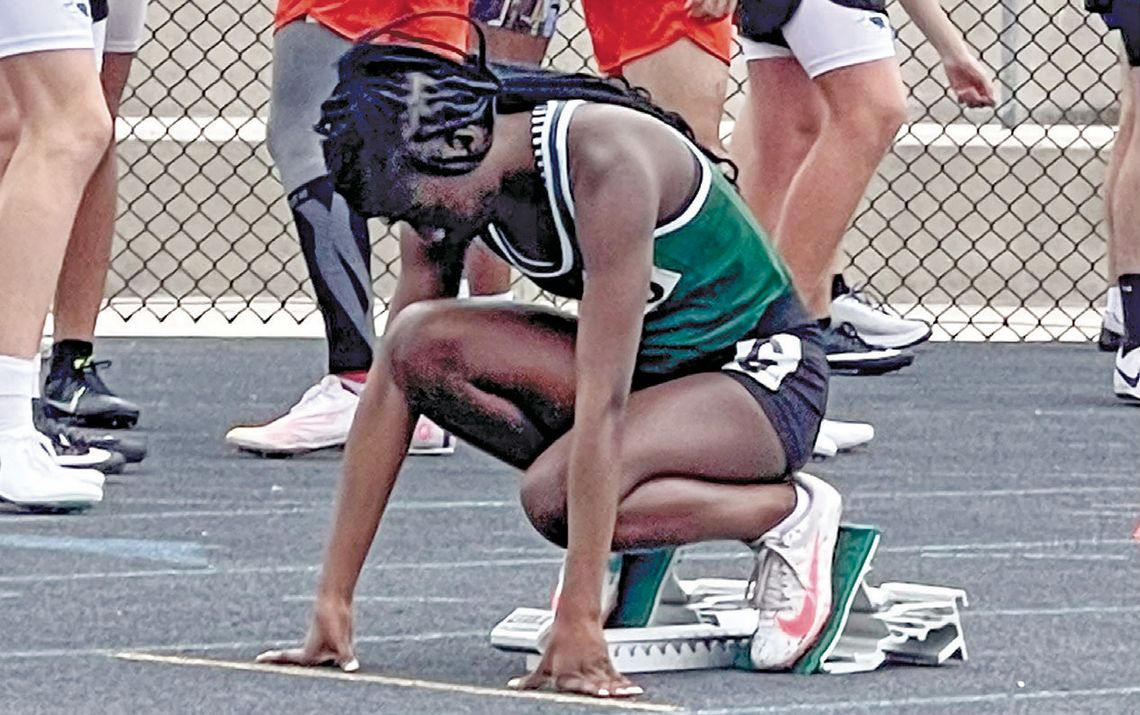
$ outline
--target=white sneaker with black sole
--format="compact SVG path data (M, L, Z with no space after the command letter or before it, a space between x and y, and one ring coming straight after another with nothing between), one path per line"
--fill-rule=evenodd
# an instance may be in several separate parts
M833 372L861 375L877 375L895 371L911 364L915 358L912 354L893 348L886 348L868 343L850 323L839 323L832 318L831 326L823 331L823 343L829 366Z
M0 500L30 510L68 511L89 508L103 499L103 475L95 470L64 468L55 463L53 451L47 438L30 430L24 433L0 435Z
M885 348L901 349L920 344L932 336L932 327L923 321L905 318L882 300L872 300L866 288L858 286L848 287L841 276L835 276L833 282L831 316L835 324L849 323L868 344Z
M1113 376L1113 385L1115 394L1120 398L1127 401L1140 402L1140 348L1135 348L1125 353L1123 345L1117 350Z

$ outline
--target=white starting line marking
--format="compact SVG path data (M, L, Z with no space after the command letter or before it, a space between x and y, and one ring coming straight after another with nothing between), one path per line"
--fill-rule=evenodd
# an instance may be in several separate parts
M157 655L139 652L126 651L114 654L116 658L128 661L166 665L200 667L275 674L296 677L367 683L403 688L476 696L528 700L579 706L643 712L677 713L685 711L677 706L628 700L612 700L538 691L520 691L437 681L362 673L347 673L333 669L304 668L236 661L176 656Z
M476 602L481 599L469 598L422 596L358 596L353 597L354 603L394 603L417 604L455 604ZM316 597L312 595L287 595L282 597L283 602L312 602Z

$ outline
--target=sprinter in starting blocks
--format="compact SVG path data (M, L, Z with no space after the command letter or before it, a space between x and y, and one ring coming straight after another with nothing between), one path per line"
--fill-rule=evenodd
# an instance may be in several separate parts
M754 589L763 588L763 559L750 580L712 578L680 580L674 571L681 554L675 549L628 553L613 562L614 574L620 573L613 609L604 632L613 664L624 674L707 669L754 669L750 653L762 614L756 607ZM793 672L838 674L871 671L887 663L940 665L950 660L966 660L967 655L960 615L968 600L964 590L905 583L869 584L866 579L881 536L874 526L842 525L832 565L832 613L814 646L794 664ZM554 619L554 610L518 608L492 630L491 643L497 649L526 653L528 669L537 668Z

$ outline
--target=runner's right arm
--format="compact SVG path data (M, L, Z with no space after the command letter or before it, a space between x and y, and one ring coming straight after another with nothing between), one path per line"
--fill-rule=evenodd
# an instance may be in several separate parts
M347 671L358 668L352 645L352 604L355 587L404 460L417 416L408 407L407 399L393 379L383 351L378 349L346 443L344 467L331 534L327 545L309 632L302 648L267 652L258 657L258 661L311 666L332 663ZM409 230L401 233L401 271L389 311L386 336L400 311L416 301L455 296L462 263L463 250L446 248L447 244L427 241Z

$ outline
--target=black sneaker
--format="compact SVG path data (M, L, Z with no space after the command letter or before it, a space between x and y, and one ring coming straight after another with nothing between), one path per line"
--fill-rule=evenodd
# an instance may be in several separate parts
M43 399L47 416L75 422L79 424L117 429L134 427L139 418L139 408L134 404L113 394L98 375L98 368L111 366L111 361L94 362L91 357L75 359L62 370L53 369L44 388Z
M33 415L36 429L49 444L56 463L61 467L84 469L93 469L105 474L118 474L122 471L126 461L123 455L116 452L91 447L83 439L53 420L34 418L40 411L33 400Z
M72 450L97 449L121 455L127 464L135 464L144 460L147 454L147 445L141 441L104 433L87 432L66 425L57 420L47 417L41 400L33 400L33 420L36 429L51 439L59 454L59 447Z
M885 348L868 344L850 323L843 322L825 329L823 335L824 346L829 366L833 372L837 372L860 375L877 375L898 370L911 364L915 358L912 354L892 348Z

